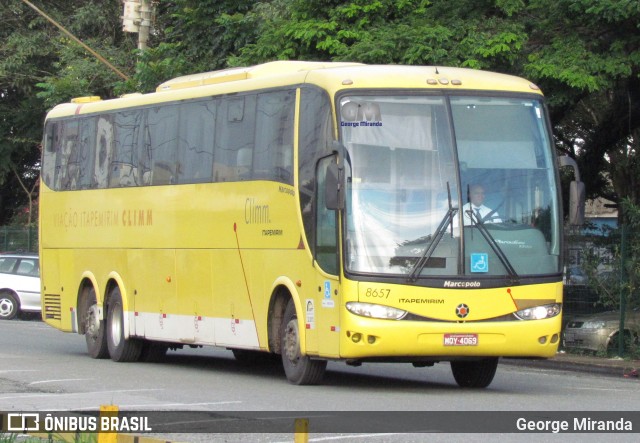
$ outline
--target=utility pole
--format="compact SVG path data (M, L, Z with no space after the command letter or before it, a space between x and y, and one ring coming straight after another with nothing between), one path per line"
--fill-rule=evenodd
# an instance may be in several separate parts
M151 5L151 0L124 0L124 12L122 17L123 21L123 32L138 33L138 49L143 50L147 49L151 25L152 21L153 9Z

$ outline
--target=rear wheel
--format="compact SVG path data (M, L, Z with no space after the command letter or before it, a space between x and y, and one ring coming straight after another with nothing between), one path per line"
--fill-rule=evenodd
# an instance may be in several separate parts
M489 358L485 359L472 361L453 361L450 363L454 378L460 387L469 388L485 388L491 383L495 375L498 363L498 358Z
M300 332L298 326L298 320L293 300L289 300L284 314L280 337L281 341L282 362L287 379L292 383L298 385L311 385L320 383L323 377L327 364L327 360L313 360L308 356L302 355L300 345Z
M115 287L112 291L110 296L107 320L107 343L110 355L112 360L118 362L133 362L139 359L142 349L142 342L135 339L125 339L124 334L124 314L121 293L119 288Z
M84 334L88 353L92 358L99 359L108 357L108 349L107 345L104 321L100 318L95 291L92 287L88 292L86 297L82 314L83 316Z
M0 319L5 320L10 320L16 317L19 311L19 304L15 295L9 292L4 292L0 293Z

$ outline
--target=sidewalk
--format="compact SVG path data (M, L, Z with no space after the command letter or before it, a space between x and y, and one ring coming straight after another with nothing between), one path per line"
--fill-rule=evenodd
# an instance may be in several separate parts
M634 379L639 379L638 374L640 371L640 360L624 360L616 358L611 358L574 354L559 352L555 357L545 360L535 360L511 358L505 358L501 359L501 363L513 365L533 367L543 369L566 370L571 371L582 372Z

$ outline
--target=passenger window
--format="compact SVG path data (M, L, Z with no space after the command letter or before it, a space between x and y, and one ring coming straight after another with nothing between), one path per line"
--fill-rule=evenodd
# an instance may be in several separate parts
M164 185L176 183L177 179L176 155L177 149L177 129L179 106L165 106L148 110L147 120L152 163L151 176L151 185Z
M63 130L64 138L62 139L61 148L58 153L57 160L56 189L69 190L76 189L79 174L78 153L78 121L68 121L63 124Z
M220 111L217 120L213 172L215 181L220 182L242 180L247 180L251 178L251 172L253 165L254 136L256 99L255 95L246 95L248 96L230 98L222 100Z
M109 169L113 157L114 131L113 115L108 114L99 117L97 123L97 130L95 155L94 164L95 165L94 172L93 188L106 188L108 184Z
M80 121L80 134L78 152L78 169L79 169L76 189L87 189L92 187L94 160L94 151L96 132L96 118L85 118Z
M137 165L138 161L138 153L139 145L141 145L143 112L139 110L125 111L116 114L116 122L115 147L109 173L109 187L119 187L138 186L140 182Z
M198 183L211 181L213 169L214 132L217 107L217 102L212 100L182 104L180 108L180 118L178 147L179 151L179 175L178 179L180 183Z
M59 140L61 123L47 123L44 133L44 147L43 161L41 175L46 185L52 189L56 189L55 180L55 174L58 150L59 148Z
M279 91L270 93L263 93L258 96L256 122L256 136L252 178L257 179L264 179L277 181L293 185L293 132L295 97L295 91Z

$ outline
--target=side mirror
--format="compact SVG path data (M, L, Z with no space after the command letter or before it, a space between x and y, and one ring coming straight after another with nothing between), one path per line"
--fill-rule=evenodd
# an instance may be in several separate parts
M584 224L585 203L585 188L584 183L580 181L579 169L575 160L568 156L558 157L558 163L560 167L568 166L572 168L576 179L570 183L569 212L569 224L574 225L580 225Z
M334 210L340 210L344 208L344 193L342 173L343 169L335 162L331 162L328 166L326 171L325 190L325 202L327 209Z
M571 181L570 186L569 211L569 224L574 225L584 225L585 203L585 187L583 182L579 181Z
M327 209L334 210L340 210L344 208L344 202L345 198L344 191L344 160L346 149L339 141L333 141L332 146L332 150L336 160L335 162L332 161L327 167L325 183L325 202Z

